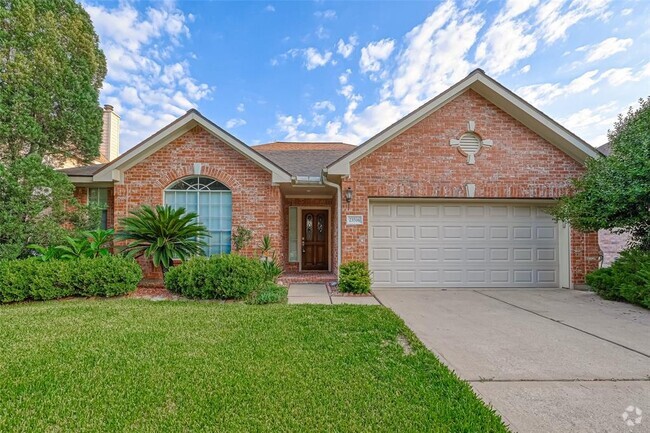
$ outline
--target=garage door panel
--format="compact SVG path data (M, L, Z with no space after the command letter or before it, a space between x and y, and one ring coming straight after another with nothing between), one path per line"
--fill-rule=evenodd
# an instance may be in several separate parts
M416 230L414 226L405 226L399 225L401 226L396 226L395 235L396 233L396 239L415 239L415 234Z
M438 261L440 258L440 250L437 248L431 248L423 247L418 249L420 253L420 259L423 261Z
M416 254L416 250L413 248L396 248L396 260L401 261L405 260L411 262L415 260Z
M456 205L442 205L442 216L449 217L459 217L461 214L461 207Z
M381 248L377 247L372 249L372 257L373 261L391 261L391 257L392 257L390 248Z
M539 226L537 227L536 228L536 238L541 240L542 239L547 239L552 240L556 238L557 236L555 227L551 226Z
M420 238L425 239L438 239L439 237L439 227L435 226L420 226L420 231L419 229L420 237Z
M376 286L413 287L481 287L498 285L506 287L557 287L559 282L558 241L558 227L549 215L538 207L525 205L473 204L469 205L434 203L370 203L370 264Z

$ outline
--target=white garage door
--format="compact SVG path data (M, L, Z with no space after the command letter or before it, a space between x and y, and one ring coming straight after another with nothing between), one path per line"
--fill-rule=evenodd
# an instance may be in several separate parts
M371 202L369 224L369 261L376 287L559 287L558 226L542 207L532 205L440 203L389 202Z

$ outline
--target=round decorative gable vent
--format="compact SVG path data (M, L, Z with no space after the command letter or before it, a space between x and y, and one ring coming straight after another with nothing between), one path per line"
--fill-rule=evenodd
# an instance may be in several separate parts
M450 140L450 145L458 148L461 154L467 156L467 164L475 164L475 155L478 154L483 146L488 147L492 146L492 140L483 140L474 132L475 122L470 120L468 123L468 132L464 133L459 139L454 139Z

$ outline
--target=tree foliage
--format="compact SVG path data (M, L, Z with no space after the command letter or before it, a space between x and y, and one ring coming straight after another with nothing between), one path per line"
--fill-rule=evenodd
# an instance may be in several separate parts
M40 156L35 155L20 159L9 165L0 164L0 260L20 257L27 252L29 244L36 244L46 247L63 243L66 237L79 228L89 228L97 225L97 215L91 216L91 212L86 212L86 208L78 204L73 195L74 187L65 175L41 163Z
M577 229L587 231L606 229L629 233L635 245L644 250L650 250L650 97L639 100L639 107L634 110L630 108L626 116L620 115L612 130L608 131L608 136L611 152L609 156L588 160L586 174L574 181L575 195L561 199L553 214L559 219L570 222Z
M90 18L81 5L72 0L0 0L0 162L11 162L25 155L39 155L52 161L61 161L72 158L88 163L98 156L102 127L102 112L99 106L99 91L106 73L106 63Z

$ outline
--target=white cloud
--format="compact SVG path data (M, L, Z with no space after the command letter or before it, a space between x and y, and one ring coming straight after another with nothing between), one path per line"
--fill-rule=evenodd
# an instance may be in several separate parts
M121 119L121 150L125 151L133 145L184 113L213 92L213 88L207 84L198 82L193 77L181 43L191 35L187 24L193 22L193 17L176 8L173 0L152 5L141 13L129 2L122 2L111 8L103 4L83 4L89 14L100 39L100 44L106 56L108 71L100 99L114 106Z
M312 70L316 68L324 66L331 60L332 56L332 52L326 51L322 53L316 48L311 47L304 50L303 53L305 60L305 66L307 70Z
M358 37L355 35L353 35L348 38L348 44L343 39L339 39L337 46L337 52L345 58L347 58L351 55L355 48L358 44Z
M232 118L227 121L225 125L226 125L226 128L231 129L246 125L247 123L244 119L240 118Z
M540 7L536 10L536 24L539 28L540 36L548 43L552 43L560 39L564 39L569 28L576 24L583 19L594 17L605 18L610 0L575 0L571 1L563 0L550 0L541 3Z
M617 53L625 51L633 44L633 40L631 38L621 39L614 37L610 37L597 44L579 47L576 51L586 51L587 53L584 59L588 62L593 62L605 59Z
M346 71L339 76L339 83L342 85L344 85L348 83L350 76L352 72L351 69L346 69Z
M339 74L337 92L347 105L341 110L331 112L321 111L307 115L278 115L275 132L283 134L289 139L322 140L339 140L354 143L360 143L465 77L474 67L481 66L494 76L514 70L523 75L531 71L531 64L523 61L534 55L541 45L549 46L563 40L572 26L579 22L589 20L607 20L610 15L608 0L507 0L487 27L484 12L471 1L443 0L424 21L414 27L402 38L378 40L362 48L359 64L359 72L368 74L377 84L374 98L363 99L355 85L355 76L350 68ZM532 84L520 87L516 92L537 106L546 106L561 98L592 94L600 90L603 84L618 85L638 81L650 76L650 62L641 67L611 69L603 72L593 67L565 81ZM580 124L592 124L597 133L586 131L585 138L593 138L597 144L603 128L615 114L601 107L602 111L581 111L563 120L581 133ZM343 56L345 40L340 39L336 51Z
M630 8L626 8L622 10L621 11L621 15L624 16L630 15L633 11L634 10Z
M263 9L267 12L268 12L272 13L276 11L275 7L273 5L269 4Z
M613 68L605 71L599 74L599 70L592 70L583 74L566 84L556 83L543 83L524 86L517 89L516 93L533 105L540 107L549 104L560 97L567 97L573 95L582 93L588 90L597 90L595 85L604 81L614 88L630 82L638 82L650 78L650 61L635 71L631 68Z
M328 9L328 10L314 12L314 16L318 18L329 19L334 19L338 16L337 15L335 10Z
M603 132L612 127L617 118L618 113L623 112L628 104L619 104L616 100L593 108L584 108L564 118L558 120L561 124L585 140L593 146L599 146L605 144L607 140L606 134Z
M330 35L328 30L322 25L319 25L316 30L315 33L316 37L319 39L328 39Z
M387 60L395 48L395 40L387 38L369 44L361 49L361 57L359 63L360 69L362 73L372 72L376 72L380 70L383 61Z
M595 78L599 70L593 70L585 73L564 85L560 83L547 83L524 86L517 89L516 93L533 105L540 107L549 104L560 96L569 96L573 94L581 93L595 85L599 80Z
M513 11L513 8L507 9L499 14L478 45L476 49L475 59L488 73L496 76L500 75L514 67L521 60L529 57L535 52L537 45L537 37L533 35L530 24L523 20L516 20L511 18L522 13L529 8L520 6ZM519 1L514 4L520 5Z
M324 101L319 101L314 103L312 106L313 109L317 111L325 110L330 111L335 111L335 107L333 103L331 101L327 100L322 100Z
M482 15L468 10L459 10L453 1L447 1L442 4L421 24L413 28L405 37L405 45L397 60L398 66L390 83L390 94L406 113L447 88L467 75L474 66L467 59L468 53L477 40L477 35L484 23ZM501 53L494 53L497 57Z
M325 51L321 53L317 48L311 47L303 49L295 48L291 49L275 58L271 59L271 66L278 66L281 60L283 61L289 59L300 58L304 58L304 65L307 70L312 70L326 65L332 61L333 52L329 51Z
M601 79L607 80L609 84L615 87L631 82L638 82L650 78L650 61L635 71L630 67L622 68L613 68L606 71L601 75Z
M243 103L239 103L236 107L236 110L241 113L245 111L245 105Z
M86 4L85 8L92 18L95 29L100 36L115 42L116 46L121 46L131 51L139 50L144 45L148 44L154 39L164 36L169 37L173 43L178 43L180 37L189 36L189 29L185 24L186 16L179 10L170 5L161 4L159 9L149 8L145 14L141 14L132 6L128 4L122 4L114 9L108 9L103 6Z

